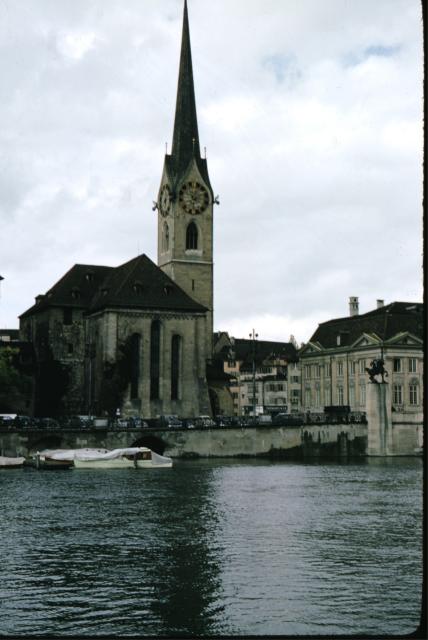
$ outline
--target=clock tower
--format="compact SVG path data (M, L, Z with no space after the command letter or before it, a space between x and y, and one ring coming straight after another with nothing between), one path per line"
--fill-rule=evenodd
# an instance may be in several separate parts
M208 350L207 357L211 357L213 322L213 209L214 199L208 173L206 158L202 158L200 152L191 53L187 5L185 0L184 9L181 51L173 139L171 154L165 154L164 167L157 202L158 224L158 266L190 296L208 309L207 317L208 321L207 332Z

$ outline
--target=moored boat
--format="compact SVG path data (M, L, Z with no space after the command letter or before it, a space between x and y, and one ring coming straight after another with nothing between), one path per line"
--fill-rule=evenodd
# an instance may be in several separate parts
M132 448L116 449L103 453L90 453L84 452L76 453L74 457L74 468L80 468L102 469L119 468L153 468L172 467L172 459L168 457L158 454L146 447L130 447Z
M94 455L106 453L108 449L96 449L84 448L82 449L68 449L44 450L40 452L37 452L34 459L36 468L41 469L68 469L74 466L74 459L76 454L89 455Z
M0 468L5 468L9 469L22 467L25 461L25 457L14 457L0 456Z

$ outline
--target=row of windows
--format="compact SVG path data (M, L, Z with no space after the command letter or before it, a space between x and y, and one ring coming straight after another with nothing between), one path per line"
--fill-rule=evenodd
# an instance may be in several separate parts
M154 320L151 326L150 357L150 400L159 400L160 386L160 321ZM138 394L141 369L141 336L138 334L132 334L130 342L130 391L131 399L138 399ZM177 400L179 396L180 368L181 344L181 336L174 334L171 339L171 360L170 383L170 392L172 400Z
M397 373L404 372L406 367L408 373L417 373L417 358L393 358L393 372ZM349 373L354 376L357 373L364 374L367 366L365 358L357 361L349 361ZM321 377L321 365L317 363L313 364L308 364L304 366L305 376L306 379ZM338 376L344 376L344 361L340 360L336 362L336 372ZM325 363L325 377L331 377L331 363Z
M418 405L419 403L418 385L414 384L410 384L408 388L408 399L410 405ZM404 396L403 391L403 385L395 384L393 387L393 404L402 405Z
M312 403L313 396L315 406L321 406L321 391L319 388L314 390L314 396L310 388L305 390L305 404L309 407ZM419 404L419 390L417 384L408 384L408 400L409 404L414 406ZM393 384L393 404L398 405L404 404L404 386L399 384ZM336 403L339 405L345 405L345 397L344 388L341 384L336 387ZM366 386L363 382L359 387L359 405L365 405L366 401ZM349 389L349 403L351 406L355 405L356 401L355 387L351 386ZM330 394L330 388L325 388L325 395L327 398Z

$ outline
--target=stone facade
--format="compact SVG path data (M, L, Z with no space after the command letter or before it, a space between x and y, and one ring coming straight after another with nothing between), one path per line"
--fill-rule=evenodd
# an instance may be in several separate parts
M423 423L423 345L422 322L423 305L416 303L396 302L386 306L380 305L373 311L360 315L355 310L356 298L352 298L352 316L322 323L308 343L301 348L299 352L302 376L302 405L304 411L319 412L326 406L349 406L352 411L366 411L369 377L366 371L373 360L382 358L388 375L386 379L389 389L390 407L393 423Z
M64 374L65 393L58 384L56 410L66 414L91 415L119 410L122 415L139 415L148 418L170 414L188 417L211 414L206 370L212 354L213 304L213 210L214 198L208 174L206 159L200 157L187 8L185 3L182 40L172 151L165 159L158 200L158 267L145 254L117 267L76 265L28 310L20 318L21 337L34 345L38 367L50 372L51 379ZM39 374L36 392L44 386Z

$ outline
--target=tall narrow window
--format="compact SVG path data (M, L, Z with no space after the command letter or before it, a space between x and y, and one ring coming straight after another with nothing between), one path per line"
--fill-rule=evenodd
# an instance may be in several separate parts
M171 345L171 400L177 400L179 396L179 384L180 362L180 335L173 335Z
M198 231L195 223L191 222L187 227L186 236L186 250L197 249L198 247Z
M150 399L152 400L159 399L159 386L160 364L160 324L159 320L153 320L151 327L150 363Z
M398 405L402 405L403 404L403 400L402 385L396 384L393 387L393 403Z
M169 228L167 223L165 221L163 228L162 244L162 248L163 252L165 252L169 250Z
M140 348L141 338L139 334L133 334L131 337L130 360L130 379L130 396L132 400L138 398L138 391L140 372Z
M415 384L410 384L409 387L409 399L410 405L417 405L418 403L418 386Z

